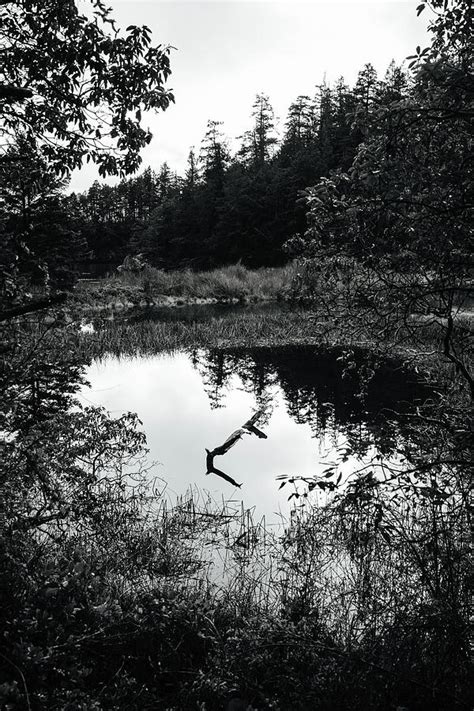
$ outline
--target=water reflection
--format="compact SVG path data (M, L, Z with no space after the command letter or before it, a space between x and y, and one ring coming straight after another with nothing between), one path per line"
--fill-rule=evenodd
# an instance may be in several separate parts
M260 302L253 304L241 303L227 303L218 302L214 303L196 303L192 304L186 303L171 306L151 306L146 308L142 307L127 313L125 317L129 323L137 323L145 321L180 322L190 323L210 321L215 318L225 318L231 319L239 315L280 313L288 310L288 312L296 310L288 304L272 302Z
M315 437L319 438L326 433L337 432L345 435L352 452L363 456L374 444L382 454L389 454L395 449L401 437L407 437L406 426L407 415L434 393L419 380L413 372L404 368L396 361L377 361L376 357L361 349L348 352L341 349L318 349L313 346L289 347L276 348L236 349L229 351L210 351L205 354L193 353L193 362L200 372L212 406L219 407L225 402L225 394L232 386L232 379L237 373L245 390L254 394L257 404L271 404L275 385L281 390L287 412L296 423L309 425Z
M361 380L354 367L362 364L363 353L344 355L339 351L319 351L313 347L200 352L137 358L110 358L92 365L88 373L90 388L82 392L84 400L106 407L116 415L128 410L138 413L147 435L151 459L161 463L155 472L167 482L170 498L196 486L209 490L214 498L233 498L273 522L289 513L288 490L279 491L275 478L284 475L320 476L329 463L345 452L342 470L348 473L379 453L389 457L405 434L403 422L410 410L430 394L408 373L392 363L377 364L372 360L365 360L362 372L368 377L360 397ZM268 439L247 436L225 454L225 473L244 486L239 490L213 474L206 476L206 448L213 451L259 408L263 411L260 423Z

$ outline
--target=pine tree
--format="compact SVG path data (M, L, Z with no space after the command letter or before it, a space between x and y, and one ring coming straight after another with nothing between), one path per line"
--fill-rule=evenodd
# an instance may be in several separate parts
M316 131L319 159L319 173L325 176L334 165L334 150L335 146L334 123L334 113L333 92L329 85L325 82L317 87L317 92L315 104L315 113Z
M183 185L183 190L186 195L193 194L199 183L200 177L200 173L198 164L198 160L195 153L194 147L191 147L189 152Z
M355 106L355 113L353 125L354 132L363 136L368 133L374 109L377 103L379 85L376 71L372 64L367 63L361 71L359 71L357 80L354 88Z
M277 142L275 130L275 121L274 112L268 98L265 94L261 93L256 96L253 106L252 116L254 123L252 129L244 133L242 137L243 141L242 146L239 152L239 157L246 166L254 170L259 170L271 159L274 153Z
M285 124L285 133L280 152L282 155L286 155L290 159L300 151L306 149L314 138L314 105L309 96L301 95L290 106L288 112L287 120Z
M229 163L230 155L227 143L221 131L222 122L213 120L208 120L206 133L201 145L200 160L203 167L203 174L205 182L212 187L217 194L222 192L225 171Z
M352 130L352 124L355 113L355 98L354 94L341 76L336 83L334 90L334 143L335 165L342 170L348 169L354 158L358 143L358 141Z

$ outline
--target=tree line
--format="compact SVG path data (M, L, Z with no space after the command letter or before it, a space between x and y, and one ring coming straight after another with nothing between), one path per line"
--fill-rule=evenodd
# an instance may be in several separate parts
M278 137L274 112L268 96L262 93L256 95L251 114L251 127L240 136L238 149L232 154L221 122L210 120L199 150L190 149L184 175L179 176L164 162L156 171L148 167L140 176L123 179L117 186L101 185L97 180L86 193L70 195L65 202L69 211L78 217L79 231L88 247L90 262L117 265L127 253L143 252L152 265L167 269L186 267L204 269L240 261L250 268L280 265L289 259L285 244L289 238L304 231L306 227L305 205L299 198L302 190L315 183L323 176L350 169L359 146L366 137L380 111L394 101L407 98L414 90L406 71L392 62L382 80L370 63L364 66L352 88L341 78L332 86L326 83L317 87L315 96L301 95L290 105L282 136Z

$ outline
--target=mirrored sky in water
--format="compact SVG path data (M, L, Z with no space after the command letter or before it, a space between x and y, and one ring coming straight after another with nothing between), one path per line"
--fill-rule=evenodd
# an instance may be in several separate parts
M191 487L209 491L213 499L220 501L223 497L242 502L246 508L255 508L255 519L265 515L268 524L281 521L280 512L288 518L291 505L287 499L292 490L289 484L280 491L276 477L283 474L309 476L322 473L328 462L335 460L335 447L345 442L345 436L332 427L316 436L309 423L297 423L288 413L285 399L278 381L270 387L272 416L262 428L269 438L261 439L248 434L223 456L215 458L215 465L244 486L239 490L213 474L206 476L205 447L211 449L223 443L228 436L245 422L258 407L255 396L235 372L222 389L218 408L213 408L200 373L186 353L141 358L110 358L92 365L86 375L91 385L81 393L84 404L103 405L115 416L127 411L136 412L143 423L150 451L149 459L158 463L153 469L153 473L167 482L167 494L171 501ZM347 472L361 461L351 456L342 469ZM366 456L376 454L374 447Z

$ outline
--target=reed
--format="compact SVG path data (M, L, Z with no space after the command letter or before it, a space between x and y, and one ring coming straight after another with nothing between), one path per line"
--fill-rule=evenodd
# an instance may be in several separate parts
M277 268L265 268L250 270L239 264L196 273L189 269L177 270L168 272L148 266L141 273L123 272L93 283L84 282L79 284L76 290L76 299L78 303L105 306L110 303L124 305L143 303L154 304L167 303L171 300L196 301L229 301L252 302L271 300L279 300L288 298L297 267L293 264Z

